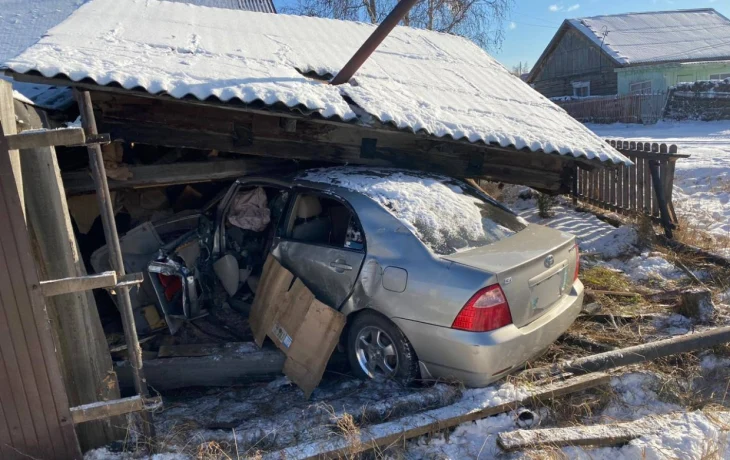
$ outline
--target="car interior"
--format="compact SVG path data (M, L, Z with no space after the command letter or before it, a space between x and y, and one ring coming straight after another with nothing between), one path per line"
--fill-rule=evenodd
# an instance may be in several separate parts
M291 239L314 244L353 249L363 249L362 233L355 217L348 207L335 199L327 198L312 194L302 194L297 198L294 214L295 218L290 221L290 230L286 233Z

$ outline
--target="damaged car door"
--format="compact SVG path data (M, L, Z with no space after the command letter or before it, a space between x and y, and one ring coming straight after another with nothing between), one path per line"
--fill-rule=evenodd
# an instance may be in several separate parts
M330 194L325 195L312 190L304 189L299 191L292 207L282 236L273 250L273 254L281 264L301 279L320 301L336 309L340 307L349 296L358 277L365 255L365 239L356 214L346 202Z

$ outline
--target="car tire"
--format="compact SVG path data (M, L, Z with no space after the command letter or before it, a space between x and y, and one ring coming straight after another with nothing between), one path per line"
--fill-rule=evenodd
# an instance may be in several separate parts
M392 379L404 384L410 384L416 381L420 375L418 361L415 351L406 337L396 325L383 316L374 312L366 311L357 315L349 328L347 340L347 347L348 357L353 373L360 379Z

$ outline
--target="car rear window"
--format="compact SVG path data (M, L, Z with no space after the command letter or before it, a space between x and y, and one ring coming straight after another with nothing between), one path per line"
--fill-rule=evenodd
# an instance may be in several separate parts
M328 183L349 189L363 194L374 200L397 218L434 253L444 255L487 245L508 237L526 227L524 221L496 202L478 196L464 183L448 177L397 170L381 170L357 167L341 167L308 171L301 176L303 180Z

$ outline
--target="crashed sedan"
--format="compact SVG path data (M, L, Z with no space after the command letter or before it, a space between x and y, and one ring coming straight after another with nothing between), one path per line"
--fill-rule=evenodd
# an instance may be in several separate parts
M175 325L201 316L207 308L228 305L241 312L250 309L265 260L270 254L304 283L320 301L348 316L341 340L354 373L361 378L391 378L406 382L435 378L456 379L470 386L483 386L503 376L544 350L573 323L582 307L583 287L578 278L579 256L574 235L528 223L476 187L453 178L404 170L357 167L337 167L305 171L290 179L252 177L237 180L211 211L197 216L197 226L165 243L147 269L161 310L174 333Z

